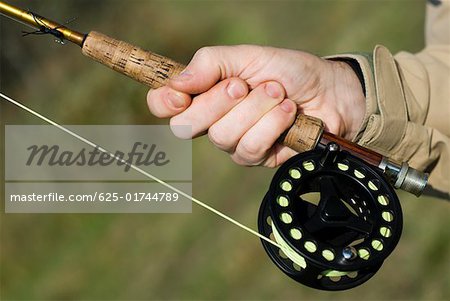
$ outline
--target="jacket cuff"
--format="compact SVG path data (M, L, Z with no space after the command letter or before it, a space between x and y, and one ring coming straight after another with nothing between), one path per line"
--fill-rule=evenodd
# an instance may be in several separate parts
M396 64L393 57L389 51L383 46L377 45L374 50L372 55L361 53L339 55L326 57L326 59L333 60L341 60L346 61L351 60L359 65L364 81L364 86L366 98L366 112L362 123L353 141L363 146L395 159L395 149L402 140L406 132L408 120L407 111L404 94Z

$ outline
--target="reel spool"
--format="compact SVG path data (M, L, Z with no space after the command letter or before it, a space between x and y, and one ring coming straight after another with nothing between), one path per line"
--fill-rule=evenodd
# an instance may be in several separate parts
M262 239L262 243L271 260L286 274L295 280L309 287L325 290L345 290L362 284L373 276L396 246L400 238L402 229L402 211L397 195L381 173L373 167L344 151L340 151L338 144L330 142L323 151L315 150L301 153L285 162L276 173L260 207L258 222L259 232L277 243L282 249Z

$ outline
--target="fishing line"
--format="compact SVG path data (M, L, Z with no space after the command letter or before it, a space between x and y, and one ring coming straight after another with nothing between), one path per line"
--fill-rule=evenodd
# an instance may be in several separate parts
M127 164L133 169L143 175L176 192L213 213L232 223L237 226L246 231L281 249L284 249L284 247L245 225L239 222L218 210L206 204L173 186L136 166L127 162L104 148L85 138L48 118L19 102L0 92L0 97L9 102L26 111L72 136L77 139L93 147L117 160L122 163Z

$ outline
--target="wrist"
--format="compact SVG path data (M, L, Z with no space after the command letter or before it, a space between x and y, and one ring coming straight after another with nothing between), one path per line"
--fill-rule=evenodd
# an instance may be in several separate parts
M340 125L338 128L338 135L345 138L345 139L352 140L357 134L365 115L365 94L363 80L358 74L357 66L353 66L351 62L330 60L333 77L333 95L332 99L334 100L336 109L340 119Z

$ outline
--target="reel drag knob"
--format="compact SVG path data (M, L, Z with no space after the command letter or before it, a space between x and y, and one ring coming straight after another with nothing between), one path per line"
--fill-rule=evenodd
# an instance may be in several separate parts
M400 238L402 229L402 212L398 198L391 186L379 171L359 159L340 149L336 143L329 143L324 151L316 150L299 154L285 162L276 173L260 207L258 225L260 233L276 242L281 248L262 240L263 245L270 258L282 271L295 280L310 287L325 290L344 290L360 285L372 277L378 270L397 244Z

